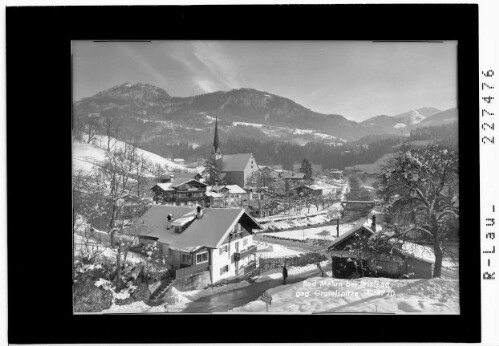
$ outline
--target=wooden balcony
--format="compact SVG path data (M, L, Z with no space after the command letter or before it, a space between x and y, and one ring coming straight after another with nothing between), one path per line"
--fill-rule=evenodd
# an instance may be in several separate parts
M190 276L204 271L209 269L209 264L208 262L197 265L191 266L190 266L175 270L175 278L177 279Z
M253 254L256 254L257 250L257 246L256 245L252 245L246 249L239 252L234 253L234 260L236 261L247 258L249 256Z

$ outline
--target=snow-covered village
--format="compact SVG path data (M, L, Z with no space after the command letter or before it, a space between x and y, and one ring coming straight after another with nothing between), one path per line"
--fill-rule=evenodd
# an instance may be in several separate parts
M393 45L375 49L363 43L342 44L280 42L274 44L207 41L152 42L148 47L126 43L105 44L82 41L74 43L73 164L73 312L77 314L140 313L310 314L324 313L459 314L459 156L457 144L458 110L452 97L432 97L430 85L454 80L456 43L395 49ZM344 101L355 96L344 91L336 96L320 93L332 83L324 74L341 78L345 70L360 70L358 80L371 85L357 90L378 89L375 97L354 104ZM427 71L385 79L360 61L374 58L377 70L412 63ZM426 92L402 94L404 89L413 87ZM332 53L339 50L351 58L345 60ZM384 98L383 93L401 93L400 97ZM313 91L308 79L314 79L317 91ZM310 88L310 95L301 96L303 88ZM164 60L154 58L160 49ZM286 76L296 72L298 80ZM275 58L275 69L268 68Z

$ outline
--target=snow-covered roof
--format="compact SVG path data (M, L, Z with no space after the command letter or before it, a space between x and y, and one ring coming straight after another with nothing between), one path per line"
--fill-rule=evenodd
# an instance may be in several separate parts
M157 183L156 186L157 186L163 190L163 191L172 190L171 187L172 183Z
M158 242L168 244L170 248L177 249L184 251L193 251L202 247L217 248L229 232L241 218L245 218L251 222L254 229L263 229L256 221L241 208L207 208L203 209L203 214L200 219L196 219L181 233L176 233L173 229L167 230L167 218L168 214L173 214L174 219L172 224L179 219L189 218L192 219L196 214L196 209L189 207L158 205L152 205L148 210L135 224L137 231L140 235L145 235L156 238Z
M220 198L224 197L223 194L217 193L213 191L209 190L206 192L206 196L216 198Z
M171 186L173 187L177 187L182 185L191 181L194 181L200 184L205 185L207 184L205 184L200 182L192 178L175 178Z
M362 230L363 229L371 233L372 234L374 233L370 228L365 226L363 220L359 222L356 225L338 237L332 242L328 248L328 250L331 250L350 237L354 234Z
M239 186L237 185L221 185L219 186L214 186L212 187L212 191L216 191L217 192L221 191L225 188L228 189L228 193L233 194L246 194L247 192Z

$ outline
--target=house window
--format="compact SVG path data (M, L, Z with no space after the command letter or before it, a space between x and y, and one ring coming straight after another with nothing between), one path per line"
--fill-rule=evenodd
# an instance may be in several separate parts
M190 264L188 265L192 264L192 256L191 254L183 253L181 255L181 263L184 264Z
M229 267L230 266L226 265L220 268L220 275L222 275L228 272L229 271Z
M248 239L244 239L243 242L243 246L246 246L248 243Z
M224 246L219 249L219 255L221 255L225 253L227 253L228 250L227 245Z
M204 252L196 254L196 264L199 264L204 263L208 261L208 252Z

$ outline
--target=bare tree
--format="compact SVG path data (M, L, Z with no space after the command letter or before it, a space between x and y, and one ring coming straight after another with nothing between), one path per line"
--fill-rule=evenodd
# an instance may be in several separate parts
M97 128L97 122L96 118L92 116L88 116L85 120L84 126L85 136L87 140L87 143L92 143L95 139Z
M100 182L106 191L106 200L108 207L108 211L107 215L109 232L115 228L115 221L119 216L123 208L125 200L131 193L136 185L135 161L137 148L134 144L125 143L124 148L113 151L106 154L106 160L103 166L98 169L96 173L95 180Z
M160 163L157 163L150 168L152 173L154 176L156 181L159 182L166 172L166 170L162 167Z
M143 154L142 154L136 159L136 163L135 172L136 172L135 176L137 188L137 196L140 196L141 190L141 186L143 186L147 181L145 174L148 170L151 165L145 158Z
M107 150L108 152L111 151L111 144L112 138L114 134L114 119L110 117L106 117L104 123L104 128L107 139Z
M80 116L73 114L73 136L74 140L81 141L83 140L83 138L85 130L85 125L82 118Z
M76 223L77 215L80 215L83 207L84 201L85 191L84 187L85 179L85 174L82 169L78 169L73 171L73 177L72 181L73 191L73 231L77 230L76 229Z

